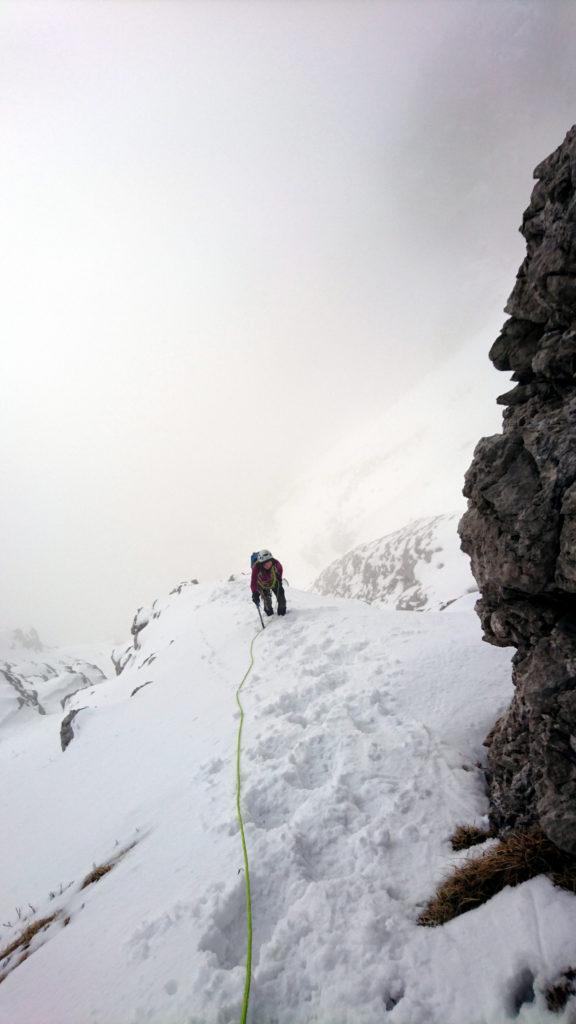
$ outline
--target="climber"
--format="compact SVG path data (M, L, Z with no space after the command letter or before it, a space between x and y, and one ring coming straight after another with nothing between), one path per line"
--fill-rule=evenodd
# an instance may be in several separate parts
M267 549L258 552L252 566L251 582L252 600L258 606L262 595L264 610L267 616L271 616L273 612L271 593L275 594L277 601L277 615L284 615L286 611L286 600L282 582L283 569L281 564Z

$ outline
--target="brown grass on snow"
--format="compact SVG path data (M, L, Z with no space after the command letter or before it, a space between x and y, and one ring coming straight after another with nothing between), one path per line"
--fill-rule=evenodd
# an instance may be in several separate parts
M560 850L537 828L512 834L479 857L469 860L455 869L453 873L441 883L435 895L418 919L420 924L428 926L440 925L484 903L506 886L515 886L539 874L546 874L556 884L576 893L576 857Z
M456 829L450 839L452 848L456 851L469 848L469 847L483 843L490 838L494 838L494 832L489 829L482 829L478 827L469 825L459 825Z
M20 949L23 953L17 963L0 973L0 984L14 967L23 962L28 957L28 948L33 938L41 931L45 929L59 917L59 911L47 917L41 918L36 921L31 922L10 944L0 951L0 962L7 960Z
M560 1012L565 1006L569 998L576 993L576 970L569 968L561 977L557 984L549 986L546 990L546 1001L548 1009L553 1012Z
M32 940L38 932L44 930L62 915L60 910L51 915L32 922L10 944L0 951L0 964L5 961L4 968L0 973L0 984L6 978L9 973L27 959L30 951L29 947ZM79 891L98 881L113 869L125 855L137 845L137 841L134 841L122 849L108 862L97 866L93 865L93 870L85 877ZM19 950L23 951L22 955L14 962L10 962L10 957ZM63 919L63 925L67 926L71 919L69 914Z
M41 930L47 927L57 918L58 912L52 915L38 920L29 924L11 944L0 951L0 961L9 956L19 948L25 949L37 933Z
M134 841L120 851L109 861L98 866L94 865L92 870L84 879L80 887L81 890L98 881L113 869L122 858L138 844Z
M110 872L115 865L115 861L112 861L105 864L94 867L92 871L85 877L80 887L81 890L98 881L109 872Z

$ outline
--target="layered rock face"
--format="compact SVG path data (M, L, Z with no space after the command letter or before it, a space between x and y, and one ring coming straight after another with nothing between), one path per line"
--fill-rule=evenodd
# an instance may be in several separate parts
M510 315L489 355L498 370L513 371L514 388L498 400L505 406L502 434L480 440L464 482L469 508L459 526L463 550L468 554L482 595L477 607L487 642L518 648L513 660L514 699L487 739L493 825L500 831L538 823L551 840L562 849L576 853L576 125L558 149L534 170L537 181L521 227L528 249L505 311Z

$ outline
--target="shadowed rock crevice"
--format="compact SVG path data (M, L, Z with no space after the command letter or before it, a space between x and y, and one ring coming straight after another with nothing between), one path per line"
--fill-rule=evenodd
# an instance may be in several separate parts
M38 693L36 689L26 684L26 680L17 674L11 665L6 662L0 670L5 680L13 689L16 693L19 707L29 706L35 710L41 715L45 715L46 712L38 697Z
M60 730L61 750L65 751L73 739L75 735L72 723L78 714L86 708L78 708L69 712L62 721Z
M561 146L534 170L537 181L521 227L528 248L505 311L510 315L489 355L498 370L511 371L515 386L497 400L505 406L502 434L480 440L463 489L469 505L459 527L463 550L468 554L482 595L477 607L487 642L517 648L513 661L514 699L487 738L492 825L500 831L538 824L555 844L570 853L576 850L576 129L572 127Z

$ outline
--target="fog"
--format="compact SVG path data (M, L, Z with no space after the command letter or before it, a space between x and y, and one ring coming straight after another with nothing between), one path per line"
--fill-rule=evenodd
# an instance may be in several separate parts
M266 529L288 495L334 444L374 417L476 335L487 350L525 248L517 228L531 191L533 167L562 141L576 110L576 8L571 2L351 0L248 0L34 3L0 2L2 269L1 533L3 554L0 627L35 627L48 642L124 637L134 611L185 578L214 579L245 568L251 550L268 544ZM290 549L277 554L290 565Z

